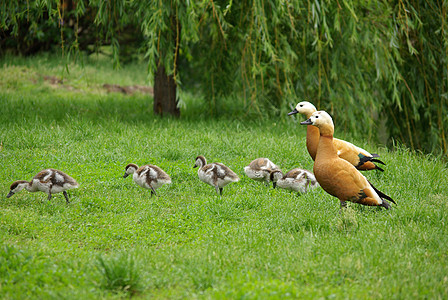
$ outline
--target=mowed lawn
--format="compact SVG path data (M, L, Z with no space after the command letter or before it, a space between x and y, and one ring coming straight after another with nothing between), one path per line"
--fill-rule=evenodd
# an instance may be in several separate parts
M180 119L156 117L152 112L152 97L147 94L108 93L101 88L101 84L144 85L145 73L137 65L117 71L88 64L83 70L71 65L69 75L53 60L40 59L3 61L0 71L0 299L87 299L132 297L143 298L283 299L290 298L413 299L417 298L444 299L448 298L448 167L440 158L413 153L400 147L393 151L362 140L353 140L336 129L336 135L379 155L386 164L384 173L375 172L363 173L376 187L397 201L390 211L352 204L343 212L339 213L339 201L319 188L302 196L252 181L242 171L256 157L268 157L285 171L298 166L312 171L313 163L305 148L305 127L298 124L301 117L256 118L227 114L215 119L190 95ZM10 184L16 180L30 180L38 171L50 167L65 171L80 183L80 188L68 192L72 203L67 205L62 194L56 194L49 203L44 193L30 193L25 190L7 199ZM196 155L204 155L209 162L222 162L234 170L242 179L225 187L223 196L217 196L214 188L199 181L196 169L192 169ZM150 198L150 192L137 186L130 177L123 179L124 168L129 163L158 165L172 177L172 183L157 190L159 196ZM63 83L52 84L42 76L60 77L65 74Z

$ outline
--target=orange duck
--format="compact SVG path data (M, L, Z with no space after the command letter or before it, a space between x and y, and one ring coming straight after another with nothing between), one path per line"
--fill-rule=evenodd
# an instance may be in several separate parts
M385 171L381 168L373 163L375 162L385 164L380 160L375 158L380 156L377 154L370 154L369 152L350 143L340 139L334 138L333 141L334 145L337 150L337 155L341 158L346 160L356 167L359 170L374 170ZM320 135L319 134L319 129L311 125L307 127L306 145L309 153L313 160L315 160ZM292 115L298 113L304 115L307 119L310 118L313 113L317 111L316 107L309 102L304 101L297 104L296 108L287 115Z
M320 135L314 166L314 174L318 182L325 191L331 195L336 197L340 200L341 208L346 207L346 201L357 203L370 206L381 206L389 209L390 205L387 201L397 204L393 199L376 189L352 164L338 156L337 149L333 140L334 128L333 121L330 115L324 111L317 111L311 115L309 119L300 123L303 125L312 125L318 128Z

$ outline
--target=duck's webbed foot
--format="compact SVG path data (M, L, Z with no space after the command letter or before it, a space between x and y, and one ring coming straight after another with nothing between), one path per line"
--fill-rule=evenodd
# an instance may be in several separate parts
M346 209L347 207L347 205L346 201L342 201L341 199L340 204L340 208L339 213L343 212L342 211L342 209Z

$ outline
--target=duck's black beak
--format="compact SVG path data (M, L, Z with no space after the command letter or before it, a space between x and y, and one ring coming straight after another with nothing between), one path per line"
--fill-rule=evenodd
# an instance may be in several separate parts
M123 176L123 178L125 178L130 174L125 173Z
M297 109L295 108L294 110L288 113L288 115L291 115L299 113Z
M198 165L194 165L193 168L196 168L197 166Z
M10 191L6 197L6 198L10 198L13 194L14 196L14 192Z
M312 119L309 119L300 123L302 125L312 125L313 124L311 120Z

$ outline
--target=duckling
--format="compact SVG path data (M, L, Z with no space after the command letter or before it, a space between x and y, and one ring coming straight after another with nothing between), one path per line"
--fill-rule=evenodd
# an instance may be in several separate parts
M377 154L372 154L365 150L356 146L351 143L333 137L333 142L337 151L338 156L346 160L356 167L359 170L374 170L385 171L381 168L373 163L375 162L385 165L385 163L378 159L375 159L380 156ZM317 127L311 126L307 126L306 145L309 153L313 160L315 160L319 139L319 130ZM291 111L288 115L299 113L303 115L308 119L317 110L315 106L309 102L305 101L298 103L293 111Z
M125 171L123 178L125 178L132 173L134 182L143 188L147 189L151 189L151 198L154 194L157 196L156 190L163 185L171 183L171 179L169 175L157 166L148 164L143 166L139 167L135 164L131 163L126 166Z
M264 182L268 185L269 185L270 178L270 174L275 170L280 170L280 168L267 158L258 158L254 160L249 164L249 166L244 167L244 171L248 177L252 179L257 181Z
M50 168L41 171L34 176L32 180L28 182L23 180L16 181L10 186L10 191L6 197L8 198L24 189L30 192L34 192L41 191L48 194L48 200L52 199L52 194L63 192L67 204L70 204L66 190L80 187L76 180L71 177L62 171Z
M319 185L314 175L310 171L298 168L294 168L288 172L284 175L281 171L275 170L270 175L271 182L272 180L274 189L277 186L281 188L293 191L298 192L298 195L305 193L309 190L319 187Z
M346 206L346 201L357 203L370 206L380 206L389 209L390 205L387 201L397 204L394 200L377 189L350 163L337 155L337 150L333 142L334 126L331 116L326 111L318 111L313 113L309 119L300 123L303 125L312 125L317 127L320 132L320 137L315 161L313 170L316 178L321 187L329 194L338 198L341 204L341 209Z
M198 176L200 180L210 185L215 187L216 192L222 196L223 187L230 183L239 181L239 177L228 167L223 164L219 163L213 163L207 164L206 160L204 156L201 155L196 157L195 164L193 168L199 167L198 172Z

